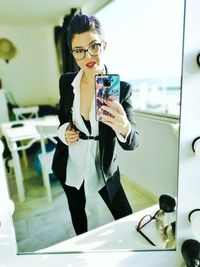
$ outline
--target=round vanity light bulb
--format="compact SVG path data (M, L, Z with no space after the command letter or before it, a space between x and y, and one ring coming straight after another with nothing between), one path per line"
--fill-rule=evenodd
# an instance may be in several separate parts
M200 68L200 52L197 54L196 61L198 68Z
M189 267L196 267L200 266L200 243L196 240L192 239L189 239L184 241L181 247L181 252L183 257L185 261L185 262L184 266Z
M191 229L194 236L196 240L198 240L200 243L200 209L194 209L194 210L190 212L189 216L189 220L191 223Z
M196 157L199 158L200 158L200 137L198 137L194 139L192 143L192 149L194 152Z

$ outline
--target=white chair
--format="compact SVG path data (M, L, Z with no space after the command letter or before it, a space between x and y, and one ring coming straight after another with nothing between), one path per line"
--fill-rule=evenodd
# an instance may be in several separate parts
M13 108L12 110L14 114L17 121L20 120L36 118L38 117L39 106L31 106L27 107L23 107ZM28 162L25 150L22 150L22 155L24 164L27 168L28 165ZM22 144L24 144L23 141Z
M36 119L38 116L39 106L32 106L28 107L23 107L13 108L12 110L15 116L16 120L25 119L30 119L35 117Z
M47 140L51 140L52 143L57 144L57 141L55 137L57 136L57 126L53 125L45 125L40 124L42 125L36 125L36 128L40 136L41 154L38 155L41 166L42 171L43 181L47 191L48 200L51 204L52 200L52 198L50 181L49 174L53 173L52 172L51 165L52 165L52 161L55 149L49 152L47 152L45 144Z

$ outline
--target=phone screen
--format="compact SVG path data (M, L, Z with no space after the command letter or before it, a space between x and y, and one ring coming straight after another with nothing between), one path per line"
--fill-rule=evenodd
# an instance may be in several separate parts
M101 121L101 119L100 115L102 112L107 115L109 116L113 116L110 113L101 109L102 105L107 105L107 100L110 99L114 100L119 101L120 93L120 76L117 74L107 74L105 75L96 75L95 78L95 86L96 106L96 119L97 121Z

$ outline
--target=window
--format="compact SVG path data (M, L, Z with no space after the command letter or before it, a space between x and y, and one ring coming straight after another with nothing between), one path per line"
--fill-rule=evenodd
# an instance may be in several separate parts
M133 106L136 111L148 112L152 113L161 114L165 116L179 116L180 110L181 75L182 55L183 23L183 15L184 1L176 0L115 0L95 14L102 23L102 25L105 30L106 38L108 45L105 57L107 66L110 73L116 73L120 74L121 80L129 81L133 87Z

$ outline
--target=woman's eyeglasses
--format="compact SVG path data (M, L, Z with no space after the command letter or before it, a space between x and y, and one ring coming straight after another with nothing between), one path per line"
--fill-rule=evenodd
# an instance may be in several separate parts
M78 48L73 49L72 52L73 55L76 60L81 60L85 58L85 56L86 52L90 54L88 55L95 56L96 56L100 54L101 52L102 42L100 43L95 43L89 46L88 49Z
M148 224L153 220L156 219L156 214L157 216L158 210L153 216L149 215L147 215L143 216L137 225L136 230L139 234L140 233L151 245L156 246L141 230L142 228Z

